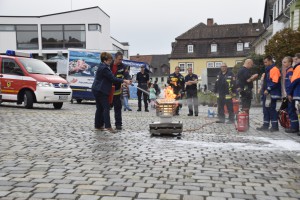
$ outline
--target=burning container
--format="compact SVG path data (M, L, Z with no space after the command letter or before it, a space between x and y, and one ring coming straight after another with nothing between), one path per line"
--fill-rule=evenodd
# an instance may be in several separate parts
M169 98L170 96L169 96L168 96L170 88L165 89L166 98L164 99L157 99L156 104L156 115L160 117L160 121L158 122L154 122L149 124L150 129L150 133L153 135L170 134L181 135L181 134L183 130L183 126L182 122L172 122L172 117L174 116L176 109L178 105L178 102L174 99L177 96L171 96L171 97L175 97L173 98Z

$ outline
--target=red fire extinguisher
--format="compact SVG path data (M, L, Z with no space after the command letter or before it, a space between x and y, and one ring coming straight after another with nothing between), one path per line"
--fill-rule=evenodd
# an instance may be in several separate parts
M113 102L113 98L115 90L115 86L113 85L112 84L112 88L110 93L108 97L109 104L112 104Z
M244 132L248 130L249 128L249 114L245 112L239 112L241 113L237 114L237 122L236 129L240 132Z

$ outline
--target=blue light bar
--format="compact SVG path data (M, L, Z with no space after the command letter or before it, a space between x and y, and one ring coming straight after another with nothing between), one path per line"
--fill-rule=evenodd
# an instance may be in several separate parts
M17 56L24 57L33 58L33 55L30 53L18 52L11 50L7 50L6 53L6 55L11 56Z

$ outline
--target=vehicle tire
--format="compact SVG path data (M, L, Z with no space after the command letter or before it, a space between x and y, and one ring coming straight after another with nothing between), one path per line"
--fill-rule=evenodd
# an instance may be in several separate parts
M82 100L83 99L78 99L76 100L78 104L81 104Z
M54 108L57 109L61 109L63 105L63 102L56 102L58 103L53 103Z
M25 90L24 97L24 107L28 109L32 109L33 107L33 103L34 99L33 94L31 91L27 90L26 92Z

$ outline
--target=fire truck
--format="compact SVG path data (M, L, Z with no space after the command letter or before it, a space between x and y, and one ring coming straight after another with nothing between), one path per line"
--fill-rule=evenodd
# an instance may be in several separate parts
M70 102L72 95L72 91L67 81L54 73L52 69L46 64L43 61L32 58L32 54L25 53L8 50L5 55L0 55L0 81L2 98L2 102L16 102L18 105L23 103L25 108L32 109L34 103L43 103L48 104L52 103L55 109L61 109L64 102Z

